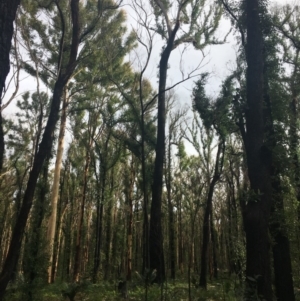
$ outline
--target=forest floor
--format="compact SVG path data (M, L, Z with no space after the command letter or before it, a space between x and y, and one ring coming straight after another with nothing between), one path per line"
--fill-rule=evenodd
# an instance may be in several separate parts
M139 283L133 281L128 284L127 290L118 290L118 283L110 282L102 282L98 284L92 284L89 282L85 282L78 284L57 283L49 285L30 287L27 285L11 286L8 290L4 301L125 301L123 300L132 301L241 301L243 298L243 287L237 279L222 278L209 283L207 290L196 288L192 283L190 289L188 283L177 281L173 283L165 283L163 287L156 285L152 285L147 288ZM297 301L300 301L300 295L297 294Z

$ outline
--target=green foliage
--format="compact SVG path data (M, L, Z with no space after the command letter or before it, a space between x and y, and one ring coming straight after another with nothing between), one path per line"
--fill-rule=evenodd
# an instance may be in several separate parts
M211 99L206 95L205 88L208 78L208 73L203 73L200 78L195 84L193 91L192 98L193 109L198 112L205 128L208 130L212 128L216 130L217 134L224 139L228 135L236 131L235 116L233 104L235 99L237 95L237 91L234 89L234 85L233 83L234 77L230 76L226 78L221 87L221 90L219 96L215 101Z
M32 301L77 301L81 300L102 301L120 301L124 299L117 290L117 284L102 282L97 284L93 284L88 281L76 284L72 283L57 283L50 285L40 285L39 289L34 292ZM207 291L193 287L191 289L191 301L237 301L241 300L241 292L234 280L225 278L210 284ZM187 283L181 282L176 282L171 284L166 282L162 287L156 284L150 285L148 289L147 301L158 301L162 299L166 301L173 301L175 300L188 301L188 287ZM140 280L136 280L128 284L128 301L140 301L145 300L145 286L138 284ZM19 283L19 287L15 286L9 288L6 297L4 301L17 301L26 300L27 288Z

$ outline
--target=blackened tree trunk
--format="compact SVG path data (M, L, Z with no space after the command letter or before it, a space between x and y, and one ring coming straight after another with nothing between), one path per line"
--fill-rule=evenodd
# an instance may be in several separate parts
M212 272L211 276L215 278L213 279L217 279L218 277L218 270L217 251L217 243L216 230L214 225L213 214L213 210L211 210L210 215L210 230L212 250ZM212 206L211 209L213 209Z
M283 189L281 181L281 167L276 165L276 153L273 151L276 147L277 142L272 115L272 111L270 99L267 92L268 84L268 77L265 75L265 95L264 99L265 123L265 129L268 140L267 139L269 147L272 150L270 176L272 188L272 195L271 214L269 228L273 242L272 246L273 256L273 261L275 280L276 295L278 301L288 300L293 301L295 300L293 285L292 267L291 263L289 239L287 233L286 222L284 212L284 206Z
M161 56L159 68L159 84L158 107L158 114L157 135L155 164L154 168L152 190L151 216L150 221L149 246L150 264L150 268L157 271L157 275L155 281L159 283L163 282L165 278L165 270L163 248L163 243L161 219L162 192L163 186L163 171L165 151L165 122L166 118L165 97L166 82L169 57L173 48L176 33L179 27L179 21L177 21L175 26L171 33L166 47L163 51Z
M53 144L55 127L58 119L60 105L64 87L68 81L75 69L79 42L79 36L80 30L79 25L79 0L72 0L70 4L71 6L72 22L73 26L72 31L72 42L71 44L69 60L64 72L60 71L58 78L54 86L53 96L49 115L41 143L40 143L38 151L35 156L31 172L30 173L26 189L24 194L23 201L13 232L8 253L0 276L0 300L3 298L7 285L12 276L14 270L18 262L24 232L27 222L29 213L31 208L35 190L38 178L43 165L46 158L50 156ZM64 54L60 53L61 57Z
M251 187L251 193L247 201L244 224L246 235L246 274L248 286L246 290L246 300L250 300L256 292L268 301L273 300L272 293L271 271L270 258L270 244L268 231L270 214L272 189L270 181L270 162L267 148L264 144L264 118L263 114L264 92L264 81L263 71L264 67L263 58L263 39L259 13L261 8L259 4L259 0L246 0L246 10L247 42L246 49L247 71L247 86L246 91L247 99L246 122L247 134L246 132L245 143L247 158L248 173ZM256 289L250 289L253 285L253 279L255 279Z
M29 300L33 300L32 292L34 280L36 279L39 274L41 274L43 266L41 268L41 262L38 255L41 251L42 231L42 224L45 212L46 197L49 189L48 184L48 173L49 161L50 160L46 159L43 169L42 176L37 199L36 199L33 211L34 211L31 224L31 229L30 238L26 247L25 245L25 252L26 254L25 260L23 256L24 270L24 274L25 278L28 282L29 286L28 294Z
M290 246L288 236L286 231L286 227L284 213L284 207L283 203L281 182L278 174L276 175L272 175L273 195L273 203L271 211L272 215L270 219L270 232L272 236L273 242L272 246L273 258L275 280L275 284L277 301L286 301L284 300L294 301L295 299L293 284L292 270L290 254Z
M211 218L210 213L212 210L212 203L215 186L219 180L223 165L225 143L223 140L219 142L215 165L214 174L209 186L209 188L203 222L202 239L201 265L200 279L199 286L207 289L207 275L208 253L208 249L210 229L210 224L209 222Z
M2 103L2 99L5 86L5 81L10 69L10 60L9 58L13 33L14 30L13 25L16 15L17 10L21 0L0 0L0 173L3 167L4 151L4 137L2 115L1 109Z

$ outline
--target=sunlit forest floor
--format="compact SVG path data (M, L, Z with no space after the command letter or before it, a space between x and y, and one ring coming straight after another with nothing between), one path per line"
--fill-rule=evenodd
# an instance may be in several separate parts
M218 280L209 282L207 290L200 289L191 283L190 288L188 283L178 280L174 282L166 282L163 286L155 285L151 285L147 287L137 280L134 280L128 284L126 298L124 290L118 290L118 282L101 282L98 284L93 284L88 281L77 284L57 283L50 285L35 285L30 287L28 284L21 283L12 285L9 287L4 301L56 301L116 301L120 300L137 301L204 301L243 301L243 286L237 278L220 277ZM296 300L300 301L300 293L296 291Z

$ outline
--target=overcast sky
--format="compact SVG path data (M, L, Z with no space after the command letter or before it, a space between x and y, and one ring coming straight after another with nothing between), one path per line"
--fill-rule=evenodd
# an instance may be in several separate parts
M221 83L229 72L234 69L237 48L236 44L236 40L232 35L228 37L227 42L221 45L208 46L204 51L206 58L202 61L201 68L195 74L206 71L211 74L207 87L207 91L210 96L217 96ZM184 70L184 77L199 64L203 58L202 52L193 50L193 46L189 45L182 56L181 55L184 46L179 47L173 51L170 57L169 62L170 67L168 71L168 86L176 83L182 79L182 75L181 71ZM157 80L158 65L160 57L161 48L163 44L159 38L156 37L150 63L147 69L146 76L151 82L154 88L157 89ZM193 78L181 84L174 89L179 103L182 105L186 104L190 106L193 83L198 78ZM36 91L36 80L22 72L20 86L17 99L21 99L20 95L26 91L30 90L32 92ZM129 56L134 68L138 70L137 55L142 62L145 57L145 52L141 47L132 52ZM230 24L228 20L222 20L218 31L217 36L221 39L226 35L230 28ZM136 23L134 14L126 4L123 8L127 10L128 20L128 29L136 28ZM7 109L3 111L4 116L14 116L16 98ZM277 0L276 2L281 4L290 3L295 3L295 1ZM13 89L13 86L8 92L3 103L10 97ZM45 87L41 90L48 91ZM271 4L276 1L270 1Z

